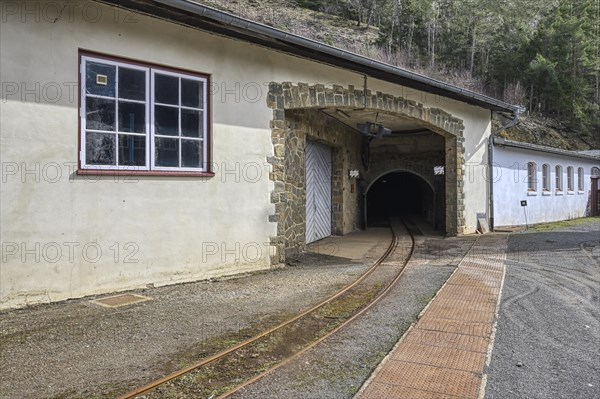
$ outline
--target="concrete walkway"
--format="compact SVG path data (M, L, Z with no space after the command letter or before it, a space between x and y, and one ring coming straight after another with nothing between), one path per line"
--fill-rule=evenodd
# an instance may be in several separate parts
M309 254L333 256L346 259L368 263L375 260L383 254L387 248L391 240L391 232L389 228L371 228L367 230L354 232L344 236L331 236L312 243L308 244L306 250Z
M492 332L504 277L507 242L507 236L499 235L481 236L459 265L455 272L424 311L419 320L402 338L357 394L355 398L361 399L430 398L478 398L484 381L484 368L492 339Z

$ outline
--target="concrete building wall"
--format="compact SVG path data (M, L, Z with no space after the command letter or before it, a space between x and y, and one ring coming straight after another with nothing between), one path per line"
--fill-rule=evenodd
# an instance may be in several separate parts
M510 147L494 146L494 220L495 226L512 226L525 225L525 216L529 224L557 221L587 216L589 207L591 182L590 178L592 168L600 163L584 159ZM528 175L527 166L530 161L537 165L536 191L528 190ZM546 163L550 168L550 191L544 191L542 185L542 167ZM556 192L556 165L562 166L563 186L563 192ZM574 169L574 191L567 190L567 169L571 165ZM578 190L578 167L584 168L584 190ZM527 201L527 206L524 211L520 201Z
M273 111L266 105L270 82L301 82L362 87L362 75L142 15L133 14L94 2L81 2L57 19L39 13L27 14L17 1L17 12L5 16L2 25L0 70L2 86L1 122L2 192L1 210L2 262L0 270L0 309L140 287L148 284L163 285L271 267L278 225L271 217L276 211L270 197L276 188L270 177L274 147L271 135ZM78 159L78 59L80 49L212 75L212 150L215 178L199 178L143 176L78 176L76 170ZM379 90L419 102L426 107L442 109L465 123L464 161L479 166L485 163L485 142L490 126L490 111L385 82L369 80L370 90ZM465 232L475 230L475 214L485 207L485 184L464 180Z

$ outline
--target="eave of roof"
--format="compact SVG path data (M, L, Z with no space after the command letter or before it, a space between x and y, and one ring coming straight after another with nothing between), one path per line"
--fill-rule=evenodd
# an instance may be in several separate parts
M520 107L468 90L397 67L337 48L300 36L258 23L188 0L96 0L100 2L118 6L167 20L271 48L287 53L354 71L368 76L425 92L457 100L491 110L516 114L520 113Z
M578 152L566 150L550 147L527 143L513 141L509 140L499 137L494 137L493 141L494 145L499 146L503 146L529 150L572 157L597 161L600 161L600 157L592 155L585 154Z

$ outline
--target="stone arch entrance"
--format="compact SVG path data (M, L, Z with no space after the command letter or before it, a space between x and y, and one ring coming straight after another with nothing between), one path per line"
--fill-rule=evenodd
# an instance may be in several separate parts
M445 229L448 234L461 234L464 225L462 172L464 145L464 126L461 120L438 108L429 108L417 102L388 94L336 85L330 87L320 84L313 85L271 82L266 104L273 110L271 133L274 155L266 160L272 165L271 179L274 185L271 200L275 209L269 220L277 224L277 236L272 238L271 244L276 248L272 263L284 262L286 254L302 251L305 247L305 199L304 152L307 139L324 143L332 148L332 234L343 234L364 227L364 193L369 182L374 181L372 174L385 172L378 169L376 159L364 163L365 147L369 150L369 146L355 126L342 119L346 117L350 119L356 114L373 115L390 123L397 119L411 123L439 138L442 147L434 155L439 158L436 162L444 166L444 197ZM385 166L386 170L399 169L403 159L391 159ZM362 178L356 181L349 177L349 170L357 170ZM422 175L433 175L433 167L427 169Z

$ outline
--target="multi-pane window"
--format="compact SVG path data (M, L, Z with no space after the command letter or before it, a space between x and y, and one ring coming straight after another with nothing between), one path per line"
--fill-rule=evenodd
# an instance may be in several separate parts
M81 133L81 164L84 169L117 169L156 171L176 171L199 172L207 171L207 77L175 72L154 67L84 56L81 64L82 86Z
M568 166L570 167L567 167L567 190L570 191L574 191L574 169L572 166Z
M528 191L532 192L537 191L537 167L535 163L531 162L530 161L527 165L527 175Z
M562 166L558 165L555 168L556 189L556 192L562 192L563 190L563 171Z
M579 167L577 177L578 175L578 191L584 191L584 169L583 167Z
M543 164L542 169L542 185L543 191L550 191L550 166L547 164Z

